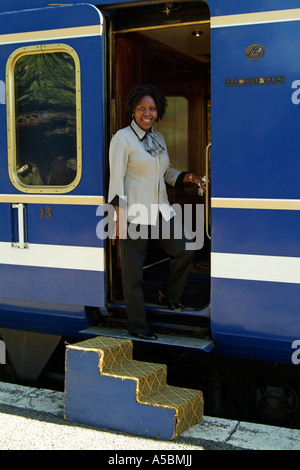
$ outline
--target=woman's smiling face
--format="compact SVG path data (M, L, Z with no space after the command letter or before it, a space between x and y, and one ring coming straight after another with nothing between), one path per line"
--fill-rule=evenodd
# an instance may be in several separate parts
M142 98L134 109L133 114L136 122L144 131L148 132L151 128L157 118L158 113L157 112L157 107L154 99L150 96L147 95Z

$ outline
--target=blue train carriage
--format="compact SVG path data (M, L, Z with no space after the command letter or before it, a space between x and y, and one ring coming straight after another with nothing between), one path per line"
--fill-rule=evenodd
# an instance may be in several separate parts
M23 377L38 375L63 336L84 337L122 328L126 319L120 286L119 246L117 240L100 239L98 231L101 209L106 200L108 176L108 144L113 133L128 122L123 108L125 95L135 83L152 82L164 89L169 101L168 115L159 127L166 137L172 164L177 168L206 176L209 182L206 196L200 196L187 186L182 192L169 187L170 202L193 207L204 206L205 233L203 247L197 251L185 293L186 311L179 315L158 308L154 297L160 277L166 268L165 256L154 245L145 264L145 299L153 327L170 337L173 331L187 340L176 345L209 352L217 357L225 356L297 365L299 329L299 197L298 120L300 97L300 76L297 58L300 12L297 1L269 0L248 2L216 0L166 3L154 2L90 2L84 5L74 0L63 5L41 0L27 0L25 9L21 0L3 0L0 7L1 111L0 209L1 213L0 333L11 353L15 367ZM40 363L36 365L36 350L40 351ZM22 342L21 351L15 345ZM28 360L24 371L24 357Z

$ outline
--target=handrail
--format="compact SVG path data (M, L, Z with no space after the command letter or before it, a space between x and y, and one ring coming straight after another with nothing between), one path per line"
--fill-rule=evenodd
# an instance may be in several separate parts
M23 249L27 247L26 243L25 242L25 230L24 213L25 205L21 203L16 203L18 204L12 204L12 208L18 210L18 235L19 239L18 242L14 243L13 246Z
M210 201L209 195L208 186L210 182L209 175L209 157L211 153L211 143L209 143L206 148L206 159L205 164L206 170L205 168L206 176L206 183L205 204L205 209L206 213L205 217L206 221L205 222L206 230L206 234L209 239L211 239L211 236L209 232L209 199Z

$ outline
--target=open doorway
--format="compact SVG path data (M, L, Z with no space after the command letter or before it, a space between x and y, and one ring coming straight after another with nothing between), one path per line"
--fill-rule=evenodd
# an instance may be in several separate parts
M127 93L133 86L143 83L151 83L161 88L167 97L169 104L166 115L157 128L165 137L172 166L183 171L188 171L209 178L210 171L207 151L210 143L210 16L207 4L200 1L121 8L110 11L110 87L110 136L119 129L129 125L124 105ZM185 184L183 190L167 187L170 204L190 205L205 204L205 221L206 229L204 247L197 251L189 274L184 296L182 301L192 315L207 315L210 298L210 212L209 208L210 185L207 196L199 196L194 185ZM168 261L158 244L151 240L144 268L144 288L145 302L150 308L156 305L158 287L166 272ZM122 300L118 242L113 243L110 262L110 301L117 302Z

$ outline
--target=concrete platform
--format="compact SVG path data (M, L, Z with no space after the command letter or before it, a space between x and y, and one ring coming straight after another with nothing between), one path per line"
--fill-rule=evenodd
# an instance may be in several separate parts
M156 440L108 430L66 422L63 417L64 393L42 389L38 389L0 382L0 450L40 449L61 450L136 450L158 451L167 450L171 452L191 452L198 450L300 450L300 430L296 430L216 418L205 416L201 422L182 434L176 441L169 442Z

